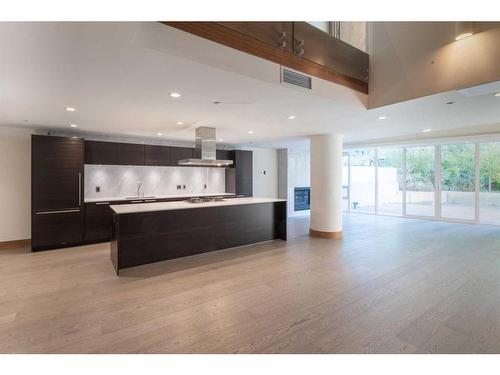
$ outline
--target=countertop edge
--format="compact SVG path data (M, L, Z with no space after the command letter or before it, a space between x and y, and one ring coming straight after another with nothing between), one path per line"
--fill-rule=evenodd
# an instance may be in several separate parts
M172 211L190 209L205 208L222 207L244 205L284 202L288 201L286 199L270 198L236 198L222 202L196 203L188 203L184 201L166 202L150 203L146 205L141 203L135 204L109 205L115 214L120 215L154 212L165 211Z

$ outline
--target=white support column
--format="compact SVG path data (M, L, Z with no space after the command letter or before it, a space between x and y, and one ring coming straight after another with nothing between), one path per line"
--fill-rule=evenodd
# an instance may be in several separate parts
M331 135L319 135L311 136L310 151L310 175L311 193L310 197L311 201L310 218L310 235L316 237L342 239L342 168L343 136L339 134Z

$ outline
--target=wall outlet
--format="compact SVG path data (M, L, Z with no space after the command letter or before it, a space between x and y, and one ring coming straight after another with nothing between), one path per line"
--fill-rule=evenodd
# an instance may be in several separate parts
M95 188L95 192L98 193L100 192L100 186L96 186Z
M181 185L176 185L177 190L180 190L181 189Z
M186 189L186 185L183 184L182 187L182 189Z

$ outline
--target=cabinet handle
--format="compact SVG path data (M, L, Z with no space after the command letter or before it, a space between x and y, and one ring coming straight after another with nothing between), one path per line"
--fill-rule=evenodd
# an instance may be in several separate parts
M78 173L78 179L79 191L78 195L79 193L79 205L81 208L81 172Z
M304 41L302 38L301 40L297 40L296 42L296 46L298 47L302 47L304 45Z
M69 213L80 212L80 209L69 209L67 210L49 211L44 211L34 213L37 215L57 214L64 213Z
M111 203L107 202L97 202L96 205L108 205Z
M304 53L304 49L300 49L298 53L299 56L302 56Z
M282 39L286 38L286 33L285 31L281 31L280 34L279 38Z
M280 48L282 49L285 48L287 44L286 41L282 41L279 47Z

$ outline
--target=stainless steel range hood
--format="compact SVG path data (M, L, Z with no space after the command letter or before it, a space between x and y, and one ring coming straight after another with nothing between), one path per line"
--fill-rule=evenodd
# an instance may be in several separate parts
M233 164L233 160L216 160L216 129L211 127L198 127L196 130L196 134L194 158L179 160L178 165L213 167L225 167Z

